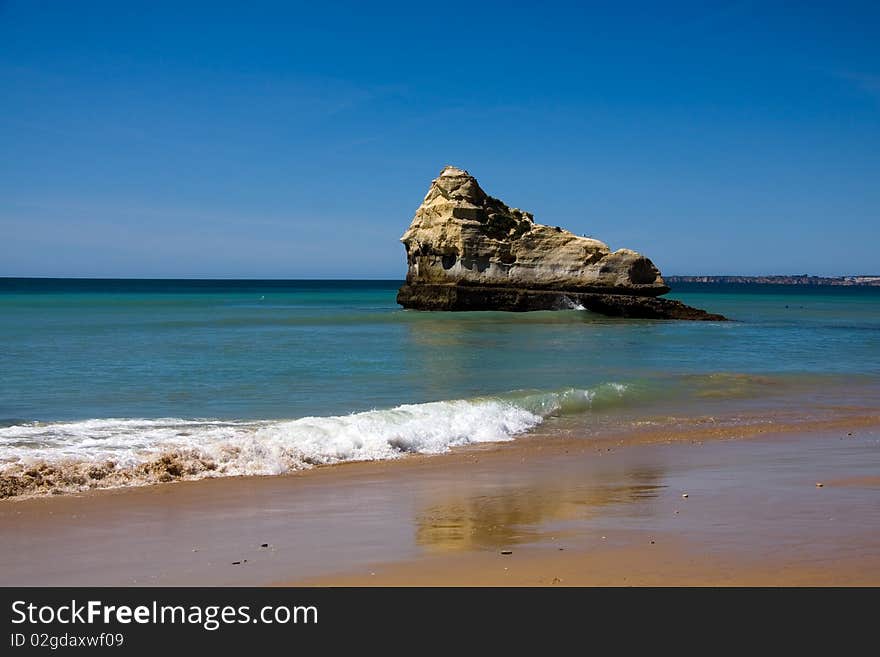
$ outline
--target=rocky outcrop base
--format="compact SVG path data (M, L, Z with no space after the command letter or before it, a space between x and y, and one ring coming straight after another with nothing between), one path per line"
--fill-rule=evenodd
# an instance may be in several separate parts
M397 303L408 309L440 311L529 311L571 309L579 307L589 311L616 317L646 319L669 319L707 321L726 321L725 317L691 307L679 301L653 297L597 293L569 292L488 286L477 286L454 284L430 284L420 283L416 285L405 283L398 292Z

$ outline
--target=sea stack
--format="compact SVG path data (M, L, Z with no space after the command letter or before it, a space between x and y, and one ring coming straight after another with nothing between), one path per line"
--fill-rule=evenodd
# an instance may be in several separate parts
M422 310L488 310L521 311L582 308L607 315L634 318L706 320L720 321L726 318L659 297L669 291L657 267L647 257L626 248L613 251L599 240L578 236L564 229L535 223L533 216L486 194L468 171L447 165L434 181L401 240L406 248L408 268L406 280L396 299L403 307Z

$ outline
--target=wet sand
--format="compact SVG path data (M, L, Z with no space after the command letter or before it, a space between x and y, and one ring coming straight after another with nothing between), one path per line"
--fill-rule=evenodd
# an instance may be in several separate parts
M284 476L216 479L0 502L0 585L453 585L641 585L715 584L880 585L880 416L863 414L823 422L747 427L694 427L687 431L652 431L594 439L536 436L498 445L485 445L438 456L328 467Z

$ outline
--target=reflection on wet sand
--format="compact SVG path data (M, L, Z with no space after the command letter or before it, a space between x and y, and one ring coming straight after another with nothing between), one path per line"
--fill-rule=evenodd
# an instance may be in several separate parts
M547 475L538 481L532 480L520 487L506 485L488 494L457 495L423 509L416 517L416 543L430 551L449 551L496 548L535 540L551 531L550 524L595 517L615 506L655 498L665 486L662 482L664 474L661 469L634 469L623 474L623 484L620 476L590 474L588 479L569 476L563 479Z

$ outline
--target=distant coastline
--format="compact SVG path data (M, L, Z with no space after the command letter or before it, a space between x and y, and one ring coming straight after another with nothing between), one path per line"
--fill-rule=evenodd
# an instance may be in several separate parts
M168 291L214 291L221 288L238 289L245 291L252 289L276 288L283 289L291 286L321 288L348 285L358 288L387 287L399 288L404 278L268 278L201 278L185 277L175 278L135 277L123 278L101 277L32 277L0 276L0 291L71 291L76 288L85 291L155 291L159 288L164 288ZM755 276L725 275L663 276L665 283L752 284L816 286L880 287L880 275L866 275L831 277L805 275L777 275Z
M805 275L798 275L739 276L734 275L722 276L664 276L664 280L668 283L734 283L815 286L863 286L880 287L880 275L869 275L830 277Z

